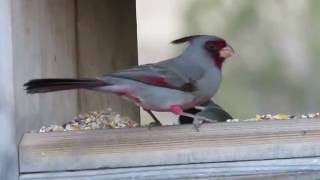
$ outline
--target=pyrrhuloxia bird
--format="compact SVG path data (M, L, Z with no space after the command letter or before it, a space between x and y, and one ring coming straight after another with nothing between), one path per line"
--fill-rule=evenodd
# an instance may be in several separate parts
M183 110L191 108L209 101L212 96L217 92L221 81L221 69L225 60L234 54L232 47L227 44L225 40L216 36L200 35L196 35L181 38L171 42L174 44L189 42L189 46L185 49L183 53L177 57L153 64L148 64L139 66L102 76L93 78L77 79L37 79L31 80L24 85L28 93L43 93L55 91L75 89L81 88L115 94L128 99L144 109L152 115L151 111L170 112L181 115L195 118L195 115L186 113ZM207 118L198 116L196 118L206 121L213 121Z

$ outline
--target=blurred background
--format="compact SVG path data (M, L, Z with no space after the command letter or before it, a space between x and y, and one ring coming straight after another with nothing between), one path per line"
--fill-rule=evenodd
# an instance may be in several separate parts
M236 56L226 62L223 68L223 81L220 89L213 99L217 103L222 106L236 118L246 118L253 117L257 114L269 113L274 114L279 113L298 114L319 111L320 103L320 85L319 81L320 73L320 1L315 0L206 0L137 0L138 37L139 45L139 63L142 64L155 62L176 56L184 49L186 45L172 45L168 42L181 37L196 34L208 34L222 36L232 45L236 52ZM167 120L175 118L173 114L160 113L161 120ZM150 118L143 113L143 119Z

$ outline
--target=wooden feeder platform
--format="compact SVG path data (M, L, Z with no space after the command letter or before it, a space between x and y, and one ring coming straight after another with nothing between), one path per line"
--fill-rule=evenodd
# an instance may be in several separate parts
M201 127L200 132L196 132L191 125L156 127L151 129L145 128L134 128L80 131L74 132L34 133L25 134L19 147L20 179L28 180L33 179L167 179L192 179L197 178L238 179L257 178L268 179L272 178L287 179L294 177L304 179L315 179L320 176L320 119L297 119L295 120L276 120L252 122L239 122L206 124Z

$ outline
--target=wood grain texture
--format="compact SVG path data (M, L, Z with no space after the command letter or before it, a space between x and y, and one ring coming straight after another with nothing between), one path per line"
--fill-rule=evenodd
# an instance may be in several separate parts
M25 134L20 146L20 172L29 172L58 171L87 169L110 168L165 165L216 162L239 161L291 158L316 157L320 156L320 119L310 120L270 121L208 124L204 125L199 132L196 132L191 125L181 126L173 126L154 128L151 131L146 128L120 129L90 131L70 132L39 134Z
M79 57L79 76L84 77L92 77L99 76L132 66L137 65L138 63L137 50L136 17L135 6L135 1L131 0L107 0L109 1L101 0L77 0L77 17ZM128 116L134 120L139 121L139 109L132 104L116 96L108 94L104 94L99 92L80 91L80 111L83 112L105 109L111 107L116 111L123 115Z
M39 179L54 179L85 180L90 179L99 180L106 179L110 180L131 179L139 179L144 180L155 179L159 180L174 179L243 179L271 179L269 178L275 179L288 180L293 178L306 179L310 180L315 179L320 176L320 158L305 158L301 159L280 159L276 160L254 161L232 162L213 163L197 164L177 165L160 166L140 167L109 169L90 170L67 172L60 172L25 174L19 177L24 180Z
M38 128L42 125L55 124L61 124L72 119L78 113L77 96L77 91L72 91L55 93L27 95L22 85L29 80L34 78L65 77L76 77L77 69L75 50L75 16L74 1L62 0L13 0L13 52L14 64L13 68L14 76L14 87L16 110L15 116L17 129L17 136L18 140L24 133Z
M13 67L13 58L12 53L13 53L12 30L12 13L11 0L1 0L0 3L0 88L0 143L0 179L6 180L7 179L17 179L19 174L18 169L18 157L16 141L15 134L16 128L15 130L14 114L15 110L14 97L14 84L13 77L14 75L12 71Z

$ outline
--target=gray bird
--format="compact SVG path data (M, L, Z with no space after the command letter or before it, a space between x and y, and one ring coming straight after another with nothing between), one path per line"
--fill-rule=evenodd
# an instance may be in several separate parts
M202 35L195 35L182 38L172 41L173 44L190 43L181 55L171 59L152 64L146 64L98 77L77 79L34 79L24 84L26 88L27 93L45 93L55 91L67 90L80 88L108 93L113 93L131 101L145 110L151 115L153 115L151 111L168 112L193 118L201 119L202 121L215 122L208 118L184 112L183 110L189 109L209 101L215 94L218 91L221 80L221 68L226 59L230 57L234 54L233 48L224 40L216 36Z

